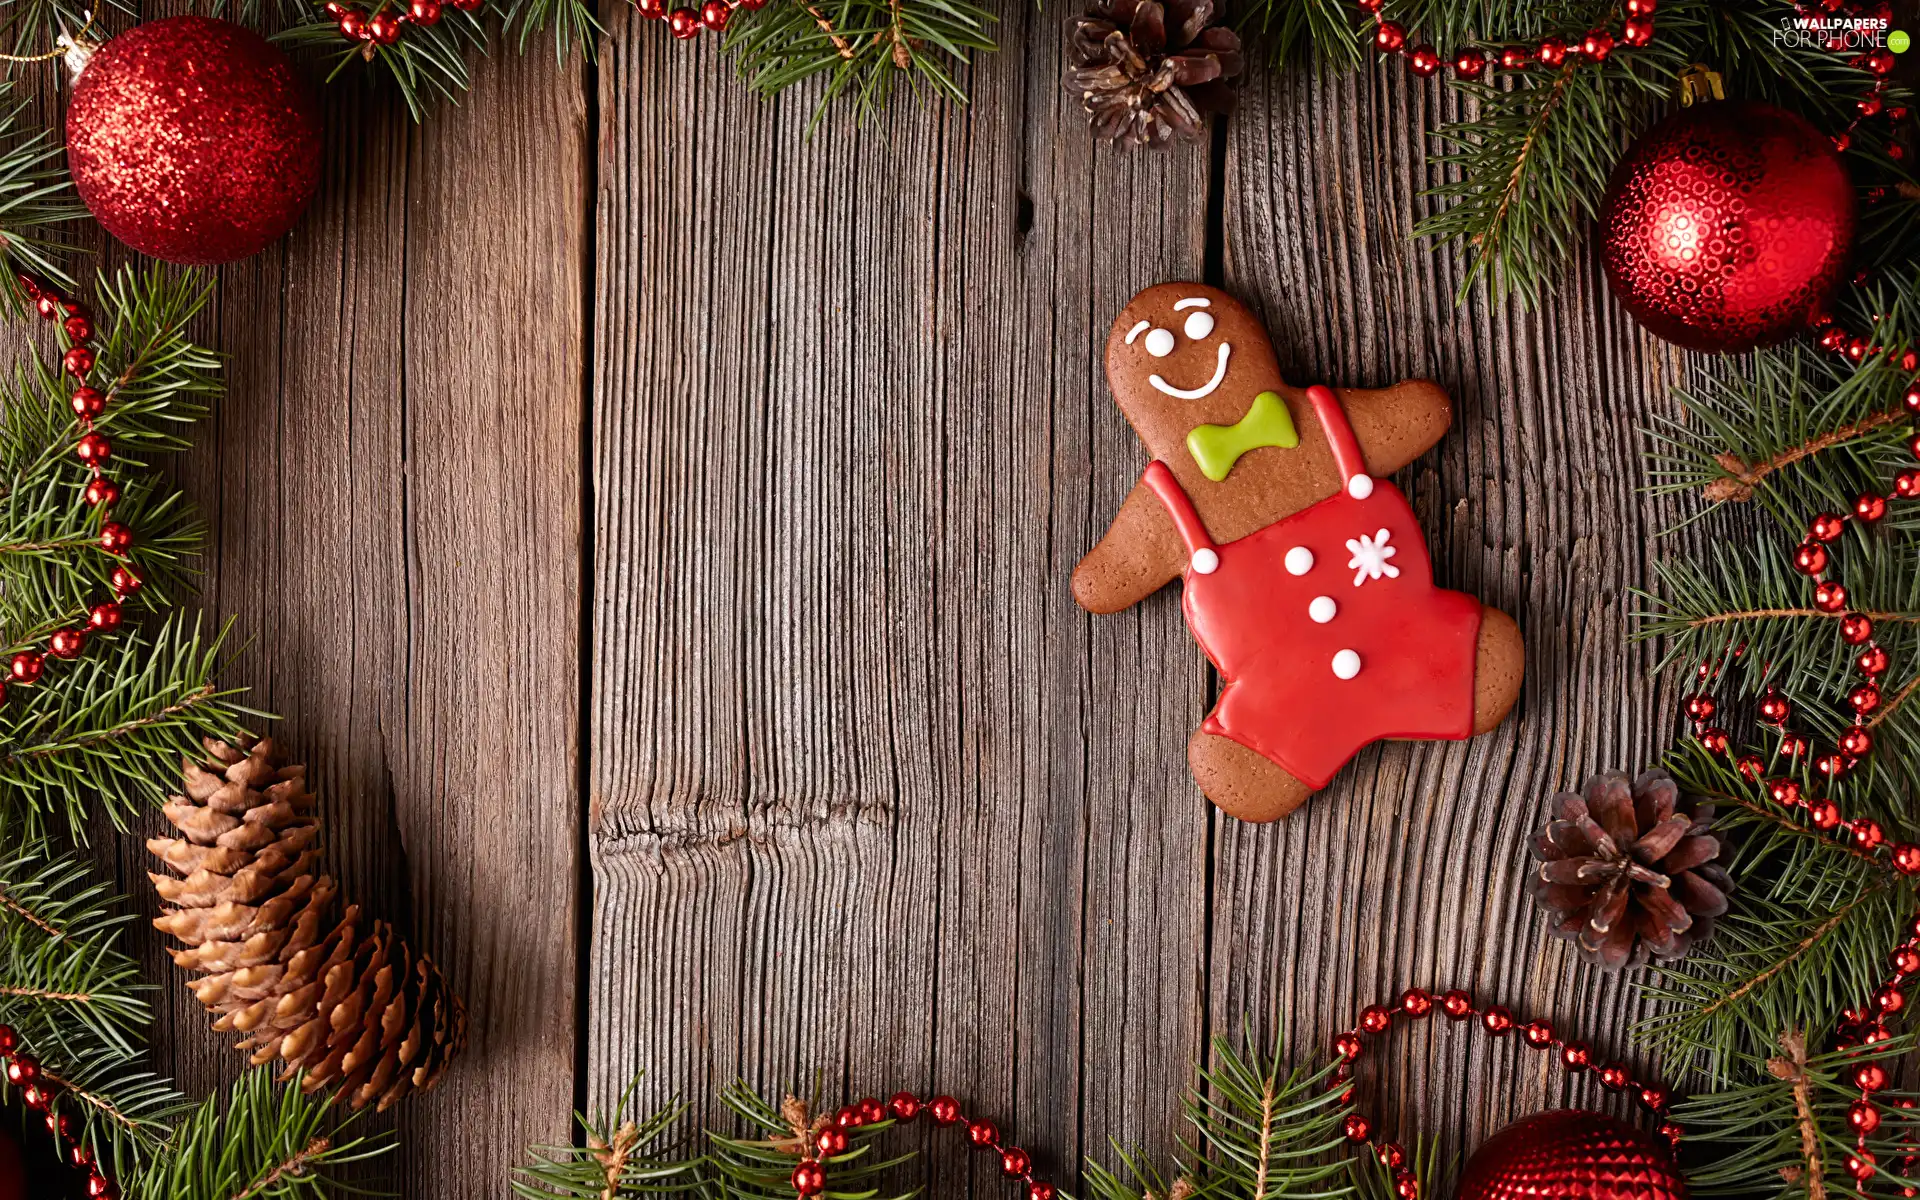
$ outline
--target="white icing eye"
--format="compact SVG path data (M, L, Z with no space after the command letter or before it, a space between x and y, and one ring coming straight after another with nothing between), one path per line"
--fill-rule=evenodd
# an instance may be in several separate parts
M1163 328L1154 328L1145 335L1144 345L1148 353L1157 358L1163 358L1171 354L1175 348L1175 337L1171 331Z
M1360 672L1362 664L1359 656L1353 649L1341 649L1333 656L1331 664L1333 673L1341 680L1350 680L1356 677Z
M1184 327L1185 335L1191 340L1197 341L1206 338L1213 332L1215 325L1214 319L1209 313L1202 311L1194 311L1186 319Z
M1304 575L1312 569L1315 559L1311 550L1303 546L1294 546L1285 553L1283 562L1286 570L1292 575L1297 576Z

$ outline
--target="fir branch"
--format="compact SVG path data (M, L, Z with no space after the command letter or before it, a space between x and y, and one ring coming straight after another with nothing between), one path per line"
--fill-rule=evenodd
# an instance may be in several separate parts
M145 1200L256 1200L261 1197L322 1199L345 1188L335 1175L341 1168L386 1154L394 1145L390 1134L342 1135L358 1118L338 1114L328 1093L308 1094L298 1085L275 1087L270 1068L257 1068L240 1077L224 1098L211 1097L171 1131L159 1156L135 1173L128 1192Z
M107 815L122 829L138 811L163 801L178 760L195 755L204 736L230 739L245 731L244 721L267 715L234 703L235 690L216 686L226 628L208 638L197 619L169 617L152 634L136 631L93 641L87 654L66 667L57 687L16 688L0 715L0 804L0 812L11 813L38 831L58 817L76 839L84 836L92 802L98 799Z
M117 948L118 935L129 918L118 912L106 885L90 880L84 865L70 857L54 854L44 843L25 843L0 856L0 1017L31 1044L68 1058L93 1053L96 1046L119 1055L132 1055L151 1016L144 997L153 987L142 982L137 964Z
M1769 1073L1791 1085L1800 1139L1803 1164L1798 1181L1807 1189L1809 1200L1825 1200L1826 1191L1818 1122L1813 1099L1814 1082L1807 1069L1807 1051L1805 1033L1797 1027L1782 1032L1778 1041L1786 1056L1769 1059L1766 1065Z
M849 99L856 119L863 119L890 101L897 82L905 80L917 92L965 103L965 94L954 77L953 66L966 64L972 53L996 49L986 32L996 17L970 0L778 0L759 11L738 10L728 30L725 46L756 89L767 96L816 77L825 77L808 129L815 128L835 99Z
M643 1077L637 1076L624 1091L614 1111L594 1118L575 1114L583 1145L539 1146L531 1148L532 1164L517 1170L511 1184L514 1193L529 1200L627 1200L644 1196L696 1193L701 1176L701 1156L683 1154L671 1137L672 1128L685 1116L686 1106L678 1102L640 1118L630 1115L631 1103Z

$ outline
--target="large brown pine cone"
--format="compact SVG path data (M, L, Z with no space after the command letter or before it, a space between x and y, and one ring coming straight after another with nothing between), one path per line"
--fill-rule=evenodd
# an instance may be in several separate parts
M1723 840L1711 832L1712 807L1681 794L1676 782L1662 771L1650 771L1629 782L1625 773L1611 772L1588 779L1582 793L1564 792L1553 797L1555 817L1533 840L1532 853L1541 862L1530 881L1534 898L1560 918L1553 932L1576 942L1584 957L1608 969L1641 965L1649 958L1678 959L1711 934L1714 918L1726 912L1732 883L1722 863L1730 856Z
M1165 146L1176 138L1190 140L1200 137L1206 112L1230 112L1236 96L1227 81L1240 75L1243 65L1240 41L1232 30L1214 24L1214 0L1102 0L1085 16L1075 20L1068 36L1065 84L1090 114L1096 136L1133 145Z
M181 877L150 874L166 907L155 925L188 945L171 953L179 965L205 975L192 985L196 997L217 1015L215 1029L246 1034L238 1048L251 1051L254 1065L283 1060L287 1077L303 1071L306 1091L333 1088L356 1109L375 1101L380 1109L433 1085L465 1041L466 1011L434 963L409 948L383 920L364 921L356 905L335 918L336 885L317 870L319 826L301 765L280 765L269 739L232 745L207 738L207 763L183 762L183 795L172 796L163 811L184 837L151 839L147 846Z

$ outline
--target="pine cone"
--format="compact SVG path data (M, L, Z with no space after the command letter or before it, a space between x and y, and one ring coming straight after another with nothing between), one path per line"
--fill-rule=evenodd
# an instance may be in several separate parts
M1611 772L1588 779L1582 794L1566 792L1554 796L1555 819L1533 839L1532 853L1541 863L1529 884L1535 900L1561 917L1553 932L1576 941L1584 957L1608 969L1642 965L1650 956L1670 960L1684 957L1691 947L1711 935L1714 918L1726 912L1732 883L1722 863L1729 857L1727 843L1710 833L1713 808L1681 794L1675 781L1663 771L1650 771L1629 782L1625 773Z
M466 1038L466 1010L429 957L414 954L385 921L363 921L356 905L334 920L335 882L317 871L319 826L301 765L281 766L269 739L232 745L206 738L207 763L183 762L185 795L172 796L163 811L184 837L150 839L147 846L180 876L149 874L166 907L155 925L189 947L171 952L178 965L205 975L191 986L199 1001L218 1015L213 1027L247 1035L237 1048L252 1051L253 1065L283 1059L286 1078L302 1070L307 1092L332 1087L356 1109L376 1100L380 1109L434 1084Z
M1203 113L1231 111L1236 97L1227 81L1239 76L1243 66L1240 42L1234 31L1214 24L1214 0L1100 0L1087 16L1075 20L1068 37L1065 83L1092 116L1092 129L1100 139L1135 145L1165 146L1176 138L1196 140L1204 129Z

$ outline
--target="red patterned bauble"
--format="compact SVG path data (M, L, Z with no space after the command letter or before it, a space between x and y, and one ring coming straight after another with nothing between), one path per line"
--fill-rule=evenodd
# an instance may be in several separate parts
M227 21L182 15L137 25L94 51L81 74L68 109L66 132L69 164L80 198L108 232L135 249L171 262L197 264L226 262L250 256L285 234L309 204L318 184L321 153L320 119L311 95L286 56L258 35Z
M1841 280L1854 236L1856 199L1846 171L1828 139L1796 115L1761 103L1722 101L1688 107L1653 128L1628 150L1610 180L1600 223L1606 272L1614 295L1645 328L1667 340L1698 351L1735 352L1778 341L1801 329Z
M1456 1193L1457 1200L1519 1200L1552 1196L1558 1200L1686 1200L1687 1186L1668 1150L1649 1135L1619 1120L1593 1112L1559 1109L1524 1119L1495 1134L1470 1158Z

